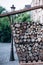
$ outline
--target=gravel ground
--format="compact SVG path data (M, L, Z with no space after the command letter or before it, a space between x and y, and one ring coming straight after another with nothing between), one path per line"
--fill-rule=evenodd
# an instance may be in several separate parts
M14 53L15 61L10 61L10 55L11 47L11 43L0 43L0 65L19 65L18 61L18 57L17 56L15 46L14 49Z

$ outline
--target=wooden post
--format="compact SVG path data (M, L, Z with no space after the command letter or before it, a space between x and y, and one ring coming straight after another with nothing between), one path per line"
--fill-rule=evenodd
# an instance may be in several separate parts
M41 9L39 8L43 9L43 5L39 5L41 6L36 6L29 8L19 10L7 13L3 14L0 14L0 18L12 15L19 14L24 12L33 11L31 10Z

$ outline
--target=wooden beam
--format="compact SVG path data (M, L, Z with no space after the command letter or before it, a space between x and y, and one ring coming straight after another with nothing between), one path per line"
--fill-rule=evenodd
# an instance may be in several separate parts
M6 13L4 14L0 14L0 18L3 17L13 15L21 13L28 11L32 11L33 10L42 8L43 10L43 5L39 5L41 6L37 6L29 8L19 10L12 12Z

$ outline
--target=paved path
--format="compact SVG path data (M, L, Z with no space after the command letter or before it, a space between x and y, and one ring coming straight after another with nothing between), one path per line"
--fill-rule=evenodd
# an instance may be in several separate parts
M15 50L14 51L15 61L9 61L10 57L11 45L11 43L0 43L0 65L19 65L18 60L16 53L16 50ZM14 48L15 49L15 46Z
M10 55L11 47L11 43L0 43L0 65L19 65L18 58L17 56L15 46L14 48L15 50L14 51L15 61L9 61L10 59ZM32 64L34 65L43 65L43 62L39 64ZM27 64L30 65L31 65L31 64ZM22 65L23 65L23 64L22 63ZM25 63L25 65L26 65L26 64Z

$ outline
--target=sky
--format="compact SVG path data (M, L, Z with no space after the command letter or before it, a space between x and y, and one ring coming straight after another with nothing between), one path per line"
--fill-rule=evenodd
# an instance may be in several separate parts
M8 10L9 11L11 11L11 8L10 8L14 3L14 5L16 8L16 10L23 9L25 5L31 4L32 0L0 0L0 6L2 6Z

